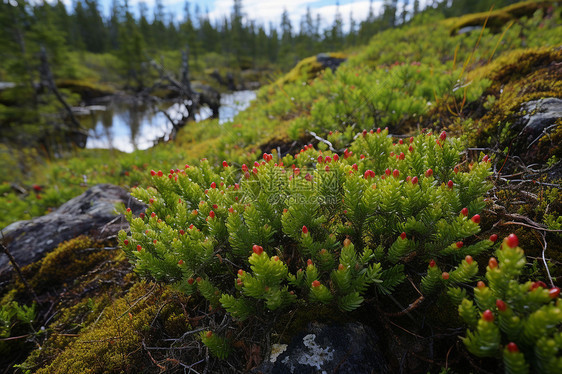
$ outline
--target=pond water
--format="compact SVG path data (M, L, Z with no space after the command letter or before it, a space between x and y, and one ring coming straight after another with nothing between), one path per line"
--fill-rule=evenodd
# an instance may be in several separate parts
M154 145L156 140L162 138L167 139L172 129L170 122L162 112L155 106L132 102L113 102L104 107L91 107L89 114L78 116L79 120L84 127L90 129L87 141L86 148L97 148L116 149L126 152L147 149ZM221 106L219 110L219 123L230 121L239 112L245 110L256 97L256 91L239 91L221 95ZM183 106L179 104L175 104L162 109L173 119L181 118ZM211 117L211 110L207 107L203 107L196 115L196 120L200 121Z

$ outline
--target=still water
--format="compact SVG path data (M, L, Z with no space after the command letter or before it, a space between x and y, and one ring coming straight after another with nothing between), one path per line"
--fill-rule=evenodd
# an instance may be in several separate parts
M128 102L113 102L105 107L97 107L88 114L79 117L80 121L84 127L90 129L86 145L87 148L97 148L116 149L126 152L146 149L154 145L155 141L160 138L167 139L172 129L170 122L162 112L157 107L140 103ZM219 124L232 120L237 113L246 109L256 97L256 91L239 91L222 95L219 113ZM163 108L173 120L181 118L183 106L179 104L175 104L166 108ZM211 110L204 106L196 116L196 120L201 121L211 116Z

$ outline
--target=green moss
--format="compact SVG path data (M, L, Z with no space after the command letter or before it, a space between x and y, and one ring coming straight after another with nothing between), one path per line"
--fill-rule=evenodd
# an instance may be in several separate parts
M288 83L296 82L302 80L310 81L319 75L319 73L325 69L323 65L317 61L317 56L311 56L300 61L294 68L281 78L275 82L273 86L282 86ZM348 57L344 54L338 53L330 53L328 54L331 58L344 59Z
M41 260L36 264L30 266L31 268L26 270L26 273L30 273L32 268L35 275L31 278L30 283L35 289L40 290L48 287L50 288L61 284L66 281L73 280L79 276L86 273L97 265L103 261L113 257L113 253L101 249L104 245L85 236L81 236L74 239L61 243L56 249L49 253Z
M460 17L447 20L443 22L450 27L451 34L455 34L460 29L464 27L475 26L484 26L486 23L486 27L497 30L512 20L524 17L530 17L538 10L553 6L555 2L554 0L544 0L542 1L526 1L515 4L493 11L470 14Z

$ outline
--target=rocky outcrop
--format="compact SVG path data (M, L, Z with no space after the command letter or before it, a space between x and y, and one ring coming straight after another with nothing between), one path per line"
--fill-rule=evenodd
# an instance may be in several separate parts
M253 373L268 374L297 373L301 374L326 373L353 374L388 373L388 368L380 348L377 336L372 329L359 323L348 323L344 325L329 326L315 323L310 326L307 331L295 337L289 345L279 344L274 344L268 359L258 368Z
M145 206L133 197L123 188L108 184L99 184L64 204L53 213L27 221L18 221L8 226L1 231L6 246L20 266L27 265L38 260L58 246L62 242L84 234L101 239L106 239L115 235L121 229L128 229L128 224L124 217L115 213L115 205L123 203L127 207L131 208L134 214L138 214L145 210ZM0 256L0 276L11 270L11 265L6 256Z

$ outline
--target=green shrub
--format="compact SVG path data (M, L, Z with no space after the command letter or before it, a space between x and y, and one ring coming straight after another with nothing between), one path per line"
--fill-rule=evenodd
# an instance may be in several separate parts
M518 238L513 234L503 240L501 247L496 251L497 258L491 257L485 272L486 283L480 280L473 293L473 299L464 295L458 308L459 314L469 328L463 341L468 350L473 354L480 357L502 357L506 373L560 373L562 369L562 304L559 297L560 289L556 287L548 288L544 282L519 282L526 260L523 251L518 245ZM457 290L451 294L460 294Z
M461 241L479 232L480 210L484 207L483 196L490 186L486 180L490 173L488 158L461 171L458 165L462 146L460 139L424 134L394 143L387 130L370 131L364 131L342 155L320 151L308 145L296 155L273 161L273 155L264 154L263 161L239 169L226 162L218 170L204 159L198 167L190 166L167 173L152 171L151 187L134 189L132 194L149 205L146 213L134 218L129 210L126 215L131 225L131 233L120 232L119 238L124 250L140 273L168 283L188 294L197 292L207 299L212 308L222 307L239 320L284 309L292 303L305 308L325 304L347 311L359 308L367 293L391 294L410 271L423 271L430 259L442 259L447 264L484 251L494 243L487 240L463 248ZM458 282L467 282L474 274L453 271Z

